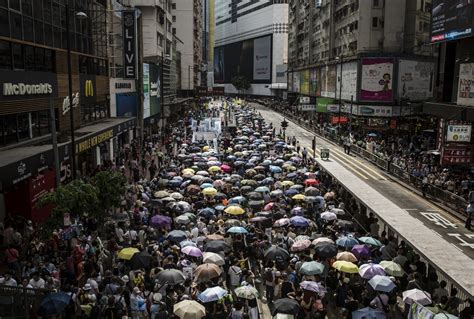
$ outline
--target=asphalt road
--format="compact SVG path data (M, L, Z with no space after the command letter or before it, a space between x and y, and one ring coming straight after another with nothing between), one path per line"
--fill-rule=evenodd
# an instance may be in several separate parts
M328 148L330 151L330 158L343 166L355 175L360 178L361 182L366 183L373 188L400 208L405 210L412 216L419 220L439 236L449 242L453 247L467 256L471 259L474 259L474 233L464 228L464 223L447 212L417 194L402 186L371 163L352 154L350 155L345 154L342 148L317 135L317 156L321 148ZM314 134L292 122L287 119L289 125L286 131L286 136L295 136L300 143L301 148L306 147L311 155L312 142ZM271 122L278 132L280 128L280 124L284 117L272 110L257 104L254 105L267 122ZM450 252L446 252L448 258Z

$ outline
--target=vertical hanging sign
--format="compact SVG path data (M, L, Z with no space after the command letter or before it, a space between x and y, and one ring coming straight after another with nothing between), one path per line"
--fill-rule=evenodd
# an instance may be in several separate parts
M137 49L136 14L135 10L129 10L125 11L122 11L123 37L124 67L124 78L133 79L137 79Z

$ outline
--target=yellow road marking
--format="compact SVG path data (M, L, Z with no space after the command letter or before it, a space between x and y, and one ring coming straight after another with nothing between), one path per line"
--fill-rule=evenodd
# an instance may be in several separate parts
M386 178L376 171L370 167L365 163L364 163L356 158L350 156L344 153L338 149L335 148L334 150L342 155L346 158L347 158L353 159L353 161L359 164L372 172L381 179L386 179Z

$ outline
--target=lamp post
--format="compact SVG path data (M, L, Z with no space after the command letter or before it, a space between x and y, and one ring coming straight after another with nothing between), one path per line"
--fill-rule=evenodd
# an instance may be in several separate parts
M338 121L339 133L340 135L341 119L342 100L342 70L343 60L343 56L342 54L338 57L336 57L336 60L338 60L340 65L340 69L339 86L339 102Z
M70 36L70 17L69 5L67 0L65 6L66 12L66 16L67 52L67 58L68 80L68 88L69 110L70 128L71 150L71 160L72 180L76 179L77 175L76 168L76 151L75 146L74 123L73 98L72 79L71 53ZM78 12L74 15L80 19L84 19L88 18L87 14L83 12Z

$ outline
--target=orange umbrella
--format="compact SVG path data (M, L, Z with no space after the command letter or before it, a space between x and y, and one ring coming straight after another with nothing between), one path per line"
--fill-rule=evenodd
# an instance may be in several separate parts
M214 264L208 263L204 263L199 266L195 269L194 274L195 277L197 282L205 282L218 277L222 274L222 271L220 267Z

